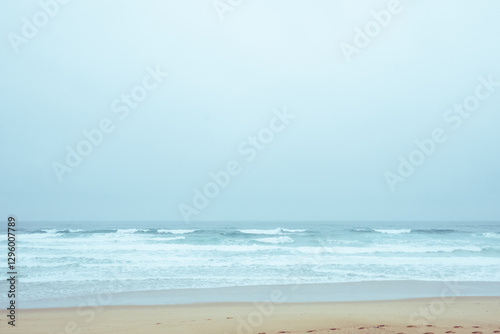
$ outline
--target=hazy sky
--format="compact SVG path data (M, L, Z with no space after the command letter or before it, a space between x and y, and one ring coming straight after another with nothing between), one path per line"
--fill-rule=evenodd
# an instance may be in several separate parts
M217 12L211 0L71 1L65 5L45 0L45 15L37 1L0 2L1 174L0 217L15 214L21 220L183 220L179 207L190 208L194 220L500 220L500 130L500 87L483 81L500 81L499 1L402 1L398 6L390 1L358 0L246 0L224 12ZM408 160L417 146L414 141L432 138L433 129L441 129L441 143L427 147L430 153L408 178L397 174L401 156ZM225 170L230 160L239 165L227 186L211 198L198 200L199 209L193 205L194 187L201 191L211 180L210 173ZM66 163L67 147L76 150L88 131L101 127L107 130L75 169ZM278 120L272 110L285 108L294 118ZM388 171L399 177L392 190L385 177ZM446 111L465 102L472 112ZM353 55L348 62L342 50L348 44ZM372 38L360 35L356 29L371 29ZM65 171L59 180L54 165ZM133 92L138 100L125 102ZM257 144L248 137L260 134ZM381 24L375 22L374 9ZM89 149L84 142L79 149ZM416 152L413 159L423 158Z

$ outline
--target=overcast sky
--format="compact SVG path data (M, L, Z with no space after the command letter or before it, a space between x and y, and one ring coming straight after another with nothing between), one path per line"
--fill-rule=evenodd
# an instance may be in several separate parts
M499 1L401 1L399 7L389 1L361 0L244 0L229 10L215 9L211 0L73 1L61 6L42 0L51 16L43 13L38 1L5 2L0 3L0 92L1 110L0 135L1 175L0 217L15 214L21 220L184 220L180 207L188 211L192 221L217 220L500 220L500 113L500 87L490 83L500 80ZM431 138L436 128L440 139L408 177L397 174L401 156L406 159L418 148L414 141ZM98 144L74 169L67 164L67 146L75 150L86 138L82 131L101 127L108 132L94 138ZM211 198L196 198L211 180L210 173L225 170L232 160L238 167L227 186ZM475 110L461 114L446 111L467 100ZM260 134L268 142L253 145L247 137ZM372 37L357 36L357 29L372 28ZM144 100L122 102L123 95L132 93ZM277 110L284 116L284 106L291 118L275 119ZM384 26L374 23L374 9ZM391 173L392 186L387 181L387 172Z

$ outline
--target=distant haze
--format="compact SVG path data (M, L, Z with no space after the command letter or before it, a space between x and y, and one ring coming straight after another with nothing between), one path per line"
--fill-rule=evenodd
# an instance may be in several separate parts
M389 1L315 0L244 1L221 20L210 0L157 1L70 1L15 52L9 33L21 35L25 16L31 22L34 14L41 10L37 0L0 3L0 99L1 103L0 138L1 171L0 220L13 213L21 220L150 220L183 221L179 207L182 203L197 211L191 220L299 220L391 220L500 220L500 85L480 88L484 98L466 117L452 111L447 116L460 117L461 124L443 118L447 110L474 97L481 78L500 82L500 49L498 41L500 1L401 1L402 9L378 35L348 61L341 50L340 43L354 44L357 27L362 28L373 19L371 12L386 9ZM436 128L442 128L447 140L436 145L425 161L391 190L386 179L387 171L399 176L400 156L406 159L418 148L414 141L429 139ZM194 187L201 191L211 180L210 173L226 170L230 161L237 161L241 170L201 209L194 207ZM260 134L270 142L250 160L251 137L278 122L274 111L285 109L296 117L277 131ZM67 146L75 150L87 132L99 128L104 137L95 136L96 147L74 167L67 167ZM148 95L136 105L122 99L130 92ZM54 170L54 161L69 168L60 182Z

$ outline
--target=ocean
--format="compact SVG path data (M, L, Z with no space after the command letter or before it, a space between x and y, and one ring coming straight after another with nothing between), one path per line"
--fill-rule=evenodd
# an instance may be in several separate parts
M17 261L19 300L31 305L46 300L91 295L97 291L114 293L123 292L285 284L302 284L396 280L452 281L500 281L500 223L472 222L431 223L385 222L372 223L354 222L337 223L319 222L205 222L196 224L148 222L19 222L17 228ZM6 248L6 240L0 240L0 247Z

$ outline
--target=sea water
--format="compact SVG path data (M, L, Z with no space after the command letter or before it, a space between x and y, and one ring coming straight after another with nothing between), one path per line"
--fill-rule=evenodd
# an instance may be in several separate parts
M19 299L32 302L77 296L91 295L98 291L114 292L280 284L353 282L383 280L475 281L500 281L500 223L470 222L425 223L421 222L381 222L377 223L349 222L206 222L193 224L148 222L20 222L18 226L17 269L19 280ZM1 240L0 247L6 248L6 240Z

